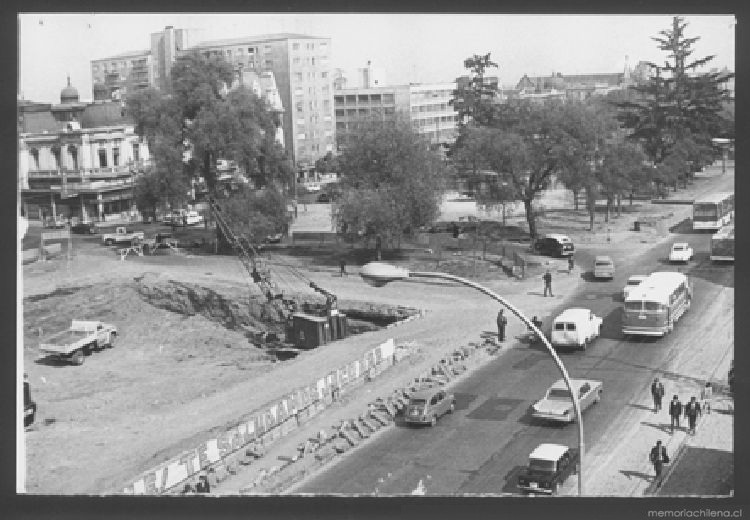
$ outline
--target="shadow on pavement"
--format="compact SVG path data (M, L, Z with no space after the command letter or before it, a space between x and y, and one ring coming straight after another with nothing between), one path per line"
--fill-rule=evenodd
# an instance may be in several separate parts
M642 479L646 481L651 481L654 479L654 475L648 474L639 471L622 470L618 471L625 476L629 478L633 478L634 477Z
M649 406L641 404L632 403L628 403L628 406L635 408L649 411L653 411L653 406Z
M661 431L666 434L670 434L671 430L671 428L670 424L664 423L653 423L645 421L641 421L641 424L652 427L656 429Z

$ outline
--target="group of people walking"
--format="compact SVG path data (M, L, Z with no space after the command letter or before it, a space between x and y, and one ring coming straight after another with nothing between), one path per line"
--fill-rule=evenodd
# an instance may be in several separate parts
M695 436L697 419L703 412L710 414L713 395L713 389L710 382L706 382L705 386L701 389L700 404L694 395L687 404L683 405L676 393L669 403L668 411L670 418L670 435L674 433L675 428L680 429L680 421L682 417L686 417L688 421L687 433ZM659 439L649 453L649 459L654 467L657 482L661 477L663 464L668 463L669 458L665 447ZM656 377L651 385L651 390L654 406L653 412L658 413L662 408L662 400L665 394L664 384Z

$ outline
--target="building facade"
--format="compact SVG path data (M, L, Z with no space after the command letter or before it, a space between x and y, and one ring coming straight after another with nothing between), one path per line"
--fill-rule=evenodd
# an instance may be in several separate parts
M337 147L339 151L345 148L357 126L361 121L374 117L390 120L395 120L397 114L401 114L409 118L415 130L427 139L429 143L435 146L453 143L457 133L457 114L449 102L456 84L453 82L431 84L419 84L366 88L348 88L337 90L334 96L336 125Z
M105 97L109 99L118 99L124 96L129 86L136 89L149 87L154 81L151 54L149 50L142 50L129 52L106 58L91 61L91 76L95 99Z
M282 124L285 146L300 171L314 168L315 161L335 149L335 133L333 99L333 71L330 65L331 39L297 34L283 33L243 38L202 42L189 48L208 55L222 56L236 67L262 74L269 72L273 74L284 111Z
M115 216L119 218L125 214L132 215L136 212L133 197L134 179L149 161L148 147L135 133L133 122L128 119L120 102L111 101L80 103L77 91L69 84L61 93L61 103L56 105L21 101L17 103L18 129L18 177L20 190L22 215L33 219L61 216L86 220L100 220Z

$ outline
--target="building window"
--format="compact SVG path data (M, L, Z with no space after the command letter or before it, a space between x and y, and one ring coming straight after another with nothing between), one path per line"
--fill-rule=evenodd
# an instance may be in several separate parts
M264 52L270 52L271 50L271 45L265 45L264 48Z
M226 56L229 58L231 58L232 54L232 51L228 49L226 51Z
M73 145L69 145L67 149L71 159L73 166L73 170L78 170L78 151L77 147Z
M341 109L336 109L335 113L336 117L344 117L345 113L345 110Z
M256 48L250 47L247 48L247 52L250 56L251 55L255 54L256 50L254 49Z
M296 111L301 113L302 111L303 113L303 102L297 102L296 105Z
M34 168L35 170L39 170L39 150L35 148L31 148L30 151L30 155L32 156L34 163Z
M311 59L311 63L314 67L315 63L315 57L312 57Z
M323 109L326 111L330 111L330 101L331 100L327 99L323 101Z
M108 167L107 166L107 156L106 149L102 148L100 148L99 150L98 148L99 167L104 168Z
M356 95L346 95L346 100L347 104L355 104L356 102Z
M295 80L301 82L303 79L303 74L301 73L295 73Z
M273 64L274 63L270 60L265 60L264 63L264 67L267 68L272 68Z
M337 105L343 105L344 103L344 96L335 96L334 98L336 106Z
M346 111L346 115L349 117L356 117L357 113L357 110L355 109L347 109Z
M384 109L384 113L387 115L391 115L395 113L395 108L393 107L385 107Z
M119 166L119 162L120 150L119 146L113 149L113 166Z
M299 50L299 43L293 43L292 47L294 51Z
M336 126L337 131L345 131L346 129L346 123L342 122L338 122L337 121Z
M328 72L324 72L326 71L322 72L321 73L321 78L325 78L324 79L328 77Z
M237 48L236 50L237 54L242 54L244 53L244 49L242 48Z
M132 143L133 159L134 162L138 162L140 159L140 148L139 143Z
M387 94L383 94L383 102L388 103L393 103L394 101L394 94L390 94L386 93Z
M298 57L294 57L293 60L293 64L298 65L300 64L300 58Z
M299 140L304 140L306 135L303 131L302 133L298 133L297 138Z

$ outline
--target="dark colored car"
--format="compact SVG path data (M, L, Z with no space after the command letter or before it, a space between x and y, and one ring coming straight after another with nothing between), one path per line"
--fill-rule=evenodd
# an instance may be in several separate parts
M78 234L96 234L96 227L93 222L81 222L72 226L71 229L72 232Z
M433 427L436 423L438 418L447 413L452 413L455 409L455 398L453 394L448 394L445 390L438 388L426 388L418 391L411 396L406 409L405 419L407 423L429 424Z
M330 195L327 193L320 193L317 198L317 202L322 203L330 203L332 199Z
M575 252L575 248L573 243L568 236L557 234L549 234L544 237L537 240L534 245L536 251L541 254L558 257L563 257L573 255Z
M529 465L521 471L518 476L517 487L524 492L533 493L556 494L561 486L568 477L577 471L578 457L578 450L563 445L544 443L535 448L529 456Z

